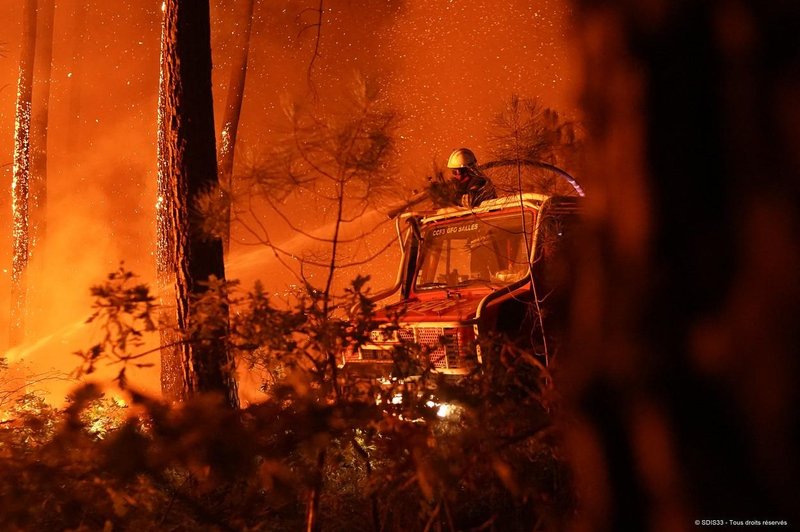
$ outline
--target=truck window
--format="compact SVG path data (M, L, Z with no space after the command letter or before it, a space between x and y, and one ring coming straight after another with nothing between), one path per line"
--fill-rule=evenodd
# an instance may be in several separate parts
M462 287L474 284L482 284L501 287L519 280L528 273L529 265L528 255L533 231L533 214L526 211L524 224L520 213L462 219L432 225L423 231L423 239L420 247L415 288L419 290Z

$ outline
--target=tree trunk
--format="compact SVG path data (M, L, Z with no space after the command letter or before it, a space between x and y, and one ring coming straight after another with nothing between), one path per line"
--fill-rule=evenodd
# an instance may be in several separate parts
M183 338L189 340L180 345L181 384L184 396L201 392L222 393L233 407L238 405L232 360L226 348L227 322L227 307L224 319L209 323L201 323L190 300L208 290L206 284L213 276L223 281L225 277L221 239L203 233L201 214L194 205L199 194L207 191L218 183L212 98L209 5L207 0L165 0L161 60L161 83L159 100L159 217L159 273L162 278L168 274L175 280L176 321ZM166 350L161 357L174 355L174 351ZM166 361L168 366L178 362ZM202 327L202 338L198 326Z
M31 110L33 76L36 42L36 32L37 4L36 0L27 0L24 5L23 14L23 30L16 105L14 161L12 189L13 243L10 326L9 343L13 347L24 341L27 300L27 273L30 249L29 204L31 161Z
M69 99L68 103L69 113L68 132L66 142L66 150L71 156L72 163L78 169L82 162L80 155L85 147L86 139L82 89L83 85L86 81L85 75L87 70L85 64L87 23L91 18L87 3L83 0L73 0L73 4L69 34L70 61L67 85Z
M54 0L39 0L37 19L37 33L35 55L35 82L32 95L33 109L31 128L31 165L29 199L29 256L30 260L29 289L29 314L37 314L43 310L43 294L36 289L40 284L45 266L44 251L47 223L47 154L49 106L52 65L53 35L53 26L55 6ZM36 333L31 327L36 325L32 323L28 327L29 332Z
M232 181L234 162L234 154L241 110L243 102L253 16L255 0L244 0L242 10L243 30L238 32L234 52L234 60L232 65L227 97L220 137L219 156L219 167L220 179L227 194L226 209L225 232L223 236L223 244L226 255L230 246L231 203L233 196Z
M800 391L800 281L800 214L800 56L797 45L800 5L795 2L763 3L738 1L642 3L578 0L579 30L585 49L587 122L592 126L587 181L587 229L580 253L572 351L564 374L579 421L572 438L581 507L578 530L694 530L701 520L770 519L800 522L797 403Z

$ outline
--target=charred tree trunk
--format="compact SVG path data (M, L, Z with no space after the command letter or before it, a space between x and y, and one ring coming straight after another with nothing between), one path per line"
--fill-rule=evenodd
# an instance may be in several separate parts
M24 338L27 301L27 274L30 250L29 203L31 163L31 123L33 74L36 44L36 34L37 4L36 0L27 0L24 5L23 18L23 30L16 105L14 161L12 188L13 243L10 326L9 343L12 347L22 342Z
M587 83L585 101L592 142L588 159L588 218L575 308L572 354L566 373L571 379L573 405L581 420L572 437L582 507L579 530L689 530L702 520L787 520L791 526L800 522L797 400L800 371L800 239L800 128L800 49L797 45L800 5L795 2L762 3L737 1L636 3L579 1L579 30L584 39Z
M209 1L183 0L165 0L163 18L159 110L159 216L166 218L159 223L159 273L163 279L168 274L175 280L176 321L183 338L179 351L164 350L162 357L178 354L181 361L166 360L167 367L180 366L182 395L192 395L199 392L215 392L223 394L232 406L238 406L232 359L226 348L227 322L227 307L223 319L201 323L191 299L207 291L206 283L213 277L224 281L225 277L221 239L203 232L201 214L194 204L198 196L218 184L211 79Z
M233 185L232 181L234 162L234 153L240 116L244 94L255 0L244 0L241 18L244 28L236 33L237 37L225 109L220 137L219 156L219 168L220 178L227 196L225 215L225 232L223 236L223 244L225 252L229 251L230 241L230 233L232 190Z

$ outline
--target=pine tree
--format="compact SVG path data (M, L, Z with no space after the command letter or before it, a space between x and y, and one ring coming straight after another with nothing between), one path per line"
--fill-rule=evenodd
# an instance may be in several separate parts
M228 328L226 307L222 309L224 318L202 326L192 300L207 291L209 282L216 279L224 282L225 276L221 238L203 232L201 214L196 205L197 196L218 185L218 181L211 83L210 23L208 1L165 0L162 29L161 82L159 98L158 273L162 280L173 279L176 305L175 321L183 339L176 350L162 349L162 388L167 396L176 399L202 392L221 392L233 407L238 404L232 359L226 348L225 339Z
M223 244L227 254L230 243L230 221L231 215L230 204L232 196L232 181L234 162L234 157L239 123L244 94L255 0L243 0L241 18L243 30L236 33L234 59L231 68L229 85L220 137L219 156L219 166L220 180L224 189L227 193L225 229L223 236Z
M33 73L36 46L37 0L27 0L24 5L23 16L23 30L16 105L14 162L12 188L13 242L11 302L9 344L13 346L23 341L25 330L25 318L27 303L27 276L30 248L29 204L31 163L31 124Z

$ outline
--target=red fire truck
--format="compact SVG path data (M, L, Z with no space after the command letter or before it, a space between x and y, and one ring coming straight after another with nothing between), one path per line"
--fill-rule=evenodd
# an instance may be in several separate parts
M403 345L419 345L436 373L462 376L482 362L477 340L484 336L496 336L532 351L546 363L552 350L569 289L569 263L565 243L577 219L582 191L577 187L579 195L563 196L533 193L523 193L487 201L474 208L451 207L422 213L404 213L396 219L402 257L395 285L372 298L375 303L383 306L376 315L379 326L370 332L369 342L343 355L344 369L364 374L388 376L394 373L398 348Z

